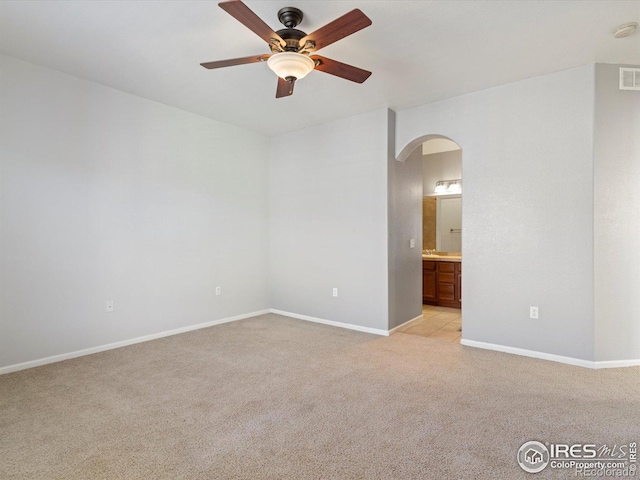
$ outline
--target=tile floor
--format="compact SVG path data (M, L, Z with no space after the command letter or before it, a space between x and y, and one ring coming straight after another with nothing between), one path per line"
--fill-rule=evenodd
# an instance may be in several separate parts
M411 323L407 326L398 330L403 333L410 334L446 341L460 343L462 322L460 309L423 305L423 318Z

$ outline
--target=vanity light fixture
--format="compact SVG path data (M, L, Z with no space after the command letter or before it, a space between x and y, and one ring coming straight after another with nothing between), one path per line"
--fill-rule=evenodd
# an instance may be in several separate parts
M435 188L434 192L436 195L455 194L462 194L462 179L457 179L455 180L448 180L438 181Z
M438 181L436 184L436 186L434 192L436 194L442 194L446 193L447 186L446 186L444 181Z

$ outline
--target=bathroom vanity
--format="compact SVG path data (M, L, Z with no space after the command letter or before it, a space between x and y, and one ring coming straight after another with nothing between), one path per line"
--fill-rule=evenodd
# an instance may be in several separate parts
M461 257L457 256L423 255L423 304L455 308L461 308L461 280L462 268Z

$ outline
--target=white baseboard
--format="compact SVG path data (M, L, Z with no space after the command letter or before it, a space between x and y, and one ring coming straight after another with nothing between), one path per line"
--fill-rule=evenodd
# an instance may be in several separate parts
M265 314L272 313L312 322L363 332L384 336L388 336L402 327L422 318L422 314L390 330L378 329L302 315L275 309L266 309L249 313L166 331L126 340L57 355L7 366L0 368L0 375L92 354L187 332L253 317ZM629 367L640 366L640 359L612 361L592 361L579 359L523 349L476 341L462 338L461 344L467 346L552 361L572 365L595 369Z
M605 361L594 361L594 368L598 369L611 368L632 367L636 366L640 366L640 359L634 359L630 360Z
M3 367L0 367L0 375L70 359L131 345L200 329L244 319L264 314L270 313L269 309L263 310L221 319L161 332L144 336L103 345L48 357Z
M422 314L418 316L399 325L389 330L389 335L393 334L401 328L407 327L410 324L418 320L423 319L423 315Z
M608 361L596 361L586 360L546 353L506 346L471 340L462 338L460 343L463 345L478 348L540 359L547 360L570 365L584 367L593 369L614 368L625 367L640 366L640 359L632 360Z
M302 315L275 309L270 309L271 313L307 321L353 330L363 332L384 336L389 336L389 330L378 329L352 324L345 323L313 317L305 315Z

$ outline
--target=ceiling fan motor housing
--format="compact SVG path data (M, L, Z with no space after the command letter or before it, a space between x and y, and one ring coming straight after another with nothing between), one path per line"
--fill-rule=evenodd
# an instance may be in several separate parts
M297 51L299 47L299 40L308 35L304 32L303 32L294 28L301 23L303 17L303 13L301 10L294 7L284 7L278 11L278 19L286 28L275 32L285 41L286 45L284 48L285 51Z
M276 32L281 38L285 41L286 45L284 48L285 51L297 51L299 47L299 41L308 35L303 31L291 28L285 28L287 29L282 29Z

